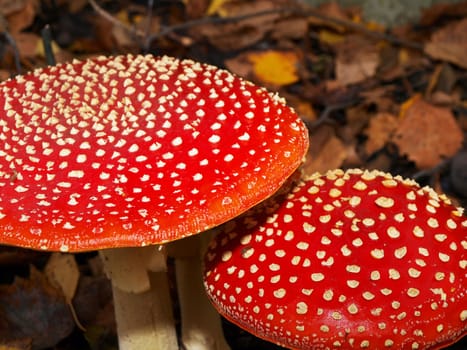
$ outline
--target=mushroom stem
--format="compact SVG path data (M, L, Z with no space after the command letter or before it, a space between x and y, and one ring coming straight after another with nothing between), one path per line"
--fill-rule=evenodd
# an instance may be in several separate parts
M204 287L202 277L202 265L201 258L207 244L212 236L207 231L201 235L192 236L169 244L169 254L175 258L175 270L176 276L178 297L180 306L181 320L181 336L183 345L186 350L226 350L230 349L224 337L220 316L207 297Z
M104 250L100 252L107 273L112 282L115 313L120 350L158 349L177 350L178 347L166 269L166 257L163 251L156 246L141 248L125 248Z

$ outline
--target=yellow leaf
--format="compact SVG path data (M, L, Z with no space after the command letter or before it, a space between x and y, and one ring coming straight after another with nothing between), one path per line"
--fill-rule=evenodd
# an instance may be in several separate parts
M212 0L206 12L206 13L208 16L216 14L223 15L221 9L225 3L229 2L231 0Z
M373 21L370 21L366 23L365 26L368 30L376 32L384 32L386 28L384 26L377 22Z
M42 58L45 57L45 53L44 48L42 41L38 41L36 45L35 52L35 54ZM56 57L59 51L60 53L60 48L58 44L54 41L51 42L52 51Z
M121 10L115 15L116 19L117 19L123 23L127 24L131 24L128 16L128 12L125 10Z
M409 63L410 61L410 54L408 50L404 48L400 48L402 49L399 49L398 56L399 64L404 65Z
M249 61L253 64L253 71L257 78L264 83L277 86L288 85L296 82L299 80L296 69L298 58L296 54L292 52L288 52L274 51L270 50L270 51L251 53L248 56Z
M327 30L324 29L319 32L319 40L323 43L331 44L336 44L341 42L344 40L344 36L335 32Z

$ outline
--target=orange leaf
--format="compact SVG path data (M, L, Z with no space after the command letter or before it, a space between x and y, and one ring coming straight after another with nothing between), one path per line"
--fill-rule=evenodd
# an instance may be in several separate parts
M386 143L396 128L397 126L397 118L393 115L389 113L385 112L379 112L375 117L370 120L368 127L365 132L368 138L365 144L365 150L367 155L370 155L384 147Z
M406 155L411 160L421 169L434 167L446 157L451 157L461 148L463 140L463 134L450 109L438 107L430 104L419 98L413 98L402 106L400 117L402 118L394 136L393 141L398 147L401 153Z
M419 94L415 94L409 99L403 103L402 104L400 107L399 114L399 118L402 119L406 116L407 112L407 111L413 104L421 99L421 95Z
M274 51L270 50L271 51L259 52L253 52L248 55L248 59L253 65L253 72L260 81L266 84L280 86L291 84L296 82L300 79L297 74L296 66L298 61L298 56L293 52Z

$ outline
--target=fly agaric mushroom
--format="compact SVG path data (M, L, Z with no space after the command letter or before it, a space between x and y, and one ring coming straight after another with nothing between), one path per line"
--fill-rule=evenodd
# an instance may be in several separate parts
M439 195L429 188L421 188L413 181L375 171L335 170L323 176L316 174L301 181L289 195L281 201L267 201L269 211L255 209L226 224L223 230L210 244L205 257L205 286L210 297L221 314L241 327L265 339L292 349L437 349L453 342L467 332L467 283L466 279L467 219L462 216L462 209L454 207L444 195Z
M278 97L221 69L187 60L126 55L110 58L102 57L49 67L1 83L0 153L0 243L45 251L78 252L103 249L104 264L111 271L120 345L121 349L177 349L164 268L165 256L156 245L190 236L227 221L271 195L300 164L308 146L308 133L295 113ZM146 266L160 273L147 276ZM156 294L149 289L155 284L158 290ZM148 339L158 337L154 343Z

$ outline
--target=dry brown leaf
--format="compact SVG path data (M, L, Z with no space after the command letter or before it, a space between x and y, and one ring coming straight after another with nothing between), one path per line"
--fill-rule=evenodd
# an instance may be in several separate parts
M7 16L24 8L25 4L26 4L26 0L0 0L0 14L3 16Z
M336 77L337 81L344 85L354 84L365 80L375 75L379 62L379 52L377 46L373 43L365 40L357 36L347 36L344 41L336 46L337 51L336 62Z
M369 112L366 106L356 104L358 105L346 108L346 122L344 126L339 129L339 135L345 144L349 144L355 141L358 137L363 131L368 124L373 114Z
M316 112L313 107L308 101L296 99L292 99L288 97L287 98L287 103L294 108L296 113L299 115L302 120L306 122L311 123L315 122L318 118Z
M397 126L397 117L389 113L381 112L376 115L375 117L370 120L368 127L365 131L367 138L365 145L365 150L367 155L370 155L384 147L391 137L393 133Z
M430 41L425 46L425 52L433 58L447 61L457 65L463 68L467 68L467 59L466 61L467 53L467 18L457 22L451 23L434 33Z
M75 294L80 275L79 270L74 255L69 254L54 253L51 256L45 268L45 273L52 285L63 292L67 302L71 302Z
M252 65L250 61L248 59L247 53L243 53L232 58L228 59L225 60L224 63L227 69L231 72L244 78L251 79L252 73Z
M462 97L458 91L455 91L450 93L446 93L442 91L437 91L433 93L432 93L429 99L429 102L433 103L433 104L445 106L450 106L462 103L461 101Z
M338 3L334 1L326 2L318 6L317 11L322 15L331 18L335 18L339 20L349 21L351 18L349 15ZM308 19L311 25L329 28L338 32L342 33L346 31L345 27L335 22L320 18L316 16L312 16Z
M23 7L18 11L14 12L7 16L8 23L10 32L13 33L19 32L24 29L28 27L32 24L37 13L38 7L39 6L38 1L34 0L26 0Z
M32 340L33 348L38 349L53 347L61 340L69 335L74 329L75 325L68 306L60 292L53 288L43 274L34 268L31 268L30 279L16 278L12 285L0 287L0 338L7 340L14 340L18 339L23 340L28 339Z
M22 339L18 339L10 341L6 340L6 341L0 339L0 350L31 350L32 348L32 344L31 339L24 338Z
M383 86L377 86L369 90L361 92L359 96L363 98L366 105L374 105L378 106L378 112L393 112L397 110L398 106L391 97L394 90L394 85L385 85Z
M347 156L347 152L346 147L342 141L336 136L334 131L331 127L323 126L316 130L310 137L312 141L311 143L309 152L303 168L306 174L311 174L315 172L319 172L323 173L331 169L340 168Z
M430 104L418 97L413 99L401 109L400 119L402 119L393 137L393 142L398 146L401 153L406 155L411 160L421 169L434 167L446 157L451 157L460 149L463 139L463 134L450 109L438 107Z
M201 36L205 37L214 47L224 52L233 51L245 48L254 44L263 38L269 32L275 27L275 20L279 19L281 15L278 13L270 13L272 14L261 16L256 16L234 22L222 24L216 23L210 23L191 29L191 35L195 38ZM222 5L222 9L227 15L226 17L251 15L252 14L277 8L275 3L268 1L256 1L254 2L228 2Z
M304 38L307 34L308 30L308 22L305 18L295 17L290 17L286 18L282 18L276 21L271 34L271 38L276 40L287 39L300 39Z
M184 0L185 9L185 13L188 19L200 18L206 15L212 15L209 13L207 13L208 8L210 5L210 1L208 0Z
M17 32L12 35L17 45L19 53L22 58L31 58L37 56L42 43L41 39L37 34L25 32Z
M452 2L454 3L446 2L442 2L435 4L428 8L422 10L420 21L421 26L427 27L429 26L433 26L437 21L448 18L448 17L457 18L463 17L467 15L467 1L460 2Z

